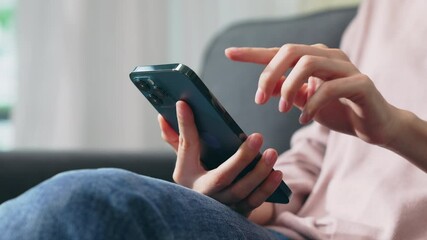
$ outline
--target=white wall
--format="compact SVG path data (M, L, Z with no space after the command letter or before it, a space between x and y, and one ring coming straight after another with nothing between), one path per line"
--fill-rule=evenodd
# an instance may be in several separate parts
M183 62L199 71L203 50L211 38L219 31L231 23L247 19L283 17L336 6L353 4L358 1L316 0L216 0L126 0L122 1L106 0L20 0L18 4L17 43L18 47L18 99L13 118L16 129L16 149L76 149L95 150L153 151L167 149L160 136L156 120L156 113L130 83L127 76L134 65L173 62Z
M233 23L250 19L275 18L281 18L318 11L330 8L335 8L356 5L361 0L261 0L218 0L214 1L208 0L168 0L169 30L171 38L169 42L171 51L169 54L170 59L186 62L191 66L197 70L201 61L202 51L214 35L222 29Z

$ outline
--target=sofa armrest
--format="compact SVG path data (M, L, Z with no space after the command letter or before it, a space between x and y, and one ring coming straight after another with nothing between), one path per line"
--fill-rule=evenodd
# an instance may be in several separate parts
M170 181L172 181L172 174L175 162L175 155L171 153L114 153L78 152L61 152L10 152L0 153L0 203L17 196L30 188L47 179L61 172L79 169L110 168L119 168L129 170L133 172Z

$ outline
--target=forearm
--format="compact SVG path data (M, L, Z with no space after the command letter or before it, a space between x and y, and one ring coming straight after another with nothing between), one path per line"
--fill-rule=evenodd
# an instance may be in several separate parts
M383 146L395 152L414 164L422 170L427 173L427 122L421 119L414 114L408 111L397 109L398 115L399 123L393 138L389 143Z

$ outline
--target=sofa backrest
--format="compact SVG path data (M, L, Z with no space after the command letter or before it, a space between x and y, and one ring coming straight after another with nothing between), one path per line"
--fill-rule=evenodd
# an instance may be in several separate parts
M308 44L323 43L330 47L339 47L341 37L345 29L357 11L356 7L342 9L337 9L299 17L274 20L259 20L244 22L234 25L219 33L206 50L201 77L210 90L219 100L229 113L247 134L258 132L264 135L264 147L274 147L280 152L288 150L291 136L301 125L297 122L301 111L294 109L286 114L277 112L278 99L274 99L264 106L259 106L254 103L254 98L259 76L265 66L245 63L232 62L225 57L224 50L229 47L247 46L260 47L279 47L287 43L299 43Z

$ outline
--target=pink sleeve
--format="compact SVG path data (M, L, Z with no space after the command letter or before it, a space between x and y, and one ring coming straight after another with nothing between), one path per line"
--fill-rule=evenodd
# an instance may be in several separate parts
M291 148L280 156L275 166L275 169L282 171L284 176L285 181L291 189L293 193L290 204L286 207L288 211L294 212L298 211L302 204L304 199L309 195L316 181L320 171L325 152L327 142L330 130L317 123L313 123L297 131L292 138L291 143Z

